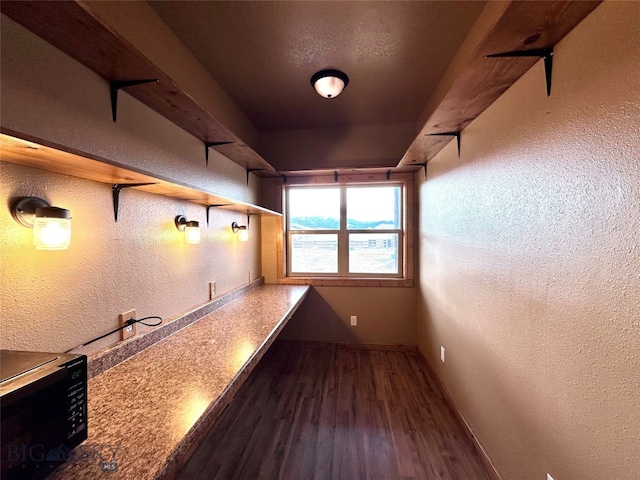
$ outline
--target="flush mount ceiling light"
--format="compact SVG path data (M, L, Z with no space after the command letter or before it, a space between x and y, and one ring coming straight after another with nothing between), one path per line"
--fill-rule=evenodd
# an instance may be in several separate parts
M33 228L33 244L37 250L64 250L68 248L70 244L71 230L71 222L70 211L66 209L57 207L53 207L43 199L35 197L25 197L16 201L12 206L11 212L14 219L19 223L29 228Z
M348 76L343 72L338 70L320 70L311 77L311 84L319 95L325 98L334 98L339 95L348 84L349 80Z
M198 221L188 221L184 215L179 215L175 217L174 222L178 230L185 233L185 242L188 244L199 244L200 242L201 235Z

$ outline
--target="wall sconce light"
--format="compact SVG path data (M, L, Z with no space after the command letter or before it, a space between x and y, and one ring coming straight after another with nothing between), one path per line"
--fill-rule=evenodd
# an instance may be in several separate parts
M201 237L200 229L198 221L188 221L184 215L179 215L175 217L175 222L176 228L180 231L185 233L185 242L188 244L199 244Z
M71 230L71 222L70 211L66 209L57 207L53 207L43 199L35 197L24 197L15 201L12 207L11 212L14 219L19 223L28 228L33 228L33 244L37 250L64 250L68 248L70 244Z
M235 222L233 222L231 226L233 233L237 234L237 237L239 241L244 242L248 241L249 237L248 226L243 226L239 225Z
M311 84L319 95L325 98L334 98L338 96L349 83L349 78L344 72L337 70L322 70L315 73L311 78Z

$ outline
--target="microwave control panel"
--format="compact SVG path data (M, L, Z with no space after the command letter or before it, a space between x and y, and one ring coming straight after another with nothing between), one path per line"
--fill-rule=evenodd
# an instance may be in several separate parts
M68 363L66 366L68 374L67 401L68 408L67 412L68 426L67 434L69 439L79 436L81 441L87 438L87 376L86 361L79 359Z

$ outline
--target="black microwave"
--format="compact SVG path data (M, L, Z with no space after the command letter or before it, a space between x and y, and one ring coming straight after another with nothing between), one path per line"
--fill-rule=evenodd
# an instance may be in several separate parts
M87 357L83 355L0 350L0 410L1 480L32 480L45 478L56 468L72 457L73 449L87 438Z

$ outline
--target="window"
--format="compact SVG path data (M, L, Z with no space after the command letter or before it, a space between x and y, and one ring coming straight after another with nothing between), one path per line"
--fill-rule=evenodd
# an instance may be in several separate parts
M367 181L359 180L356 175L349 175L348 181L344 180L337 182L331 176L332 184L322 184L322 177L303 183L299 178L284 184L282 190L285 208L283 222L283 247L278 249L283 254L281 279L287 283L307 283L323 285L388 285L407 286L412 284L409 246L413 245L407 220L410 216L407 199L411 191L411 174L404 174L401 180L386 180L385 175L381 175L381 180L371 181L371 175L367 176Z

